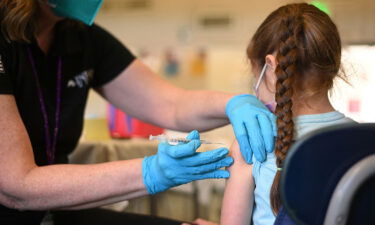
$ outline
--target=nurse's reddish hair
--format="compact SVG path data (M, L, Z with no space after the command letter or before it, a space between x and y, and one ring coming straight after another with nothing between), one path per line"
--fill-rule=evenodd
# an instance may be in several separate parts
M0 8L1 30L2 32L9 40L14 41L29 42L35 28L36 22L36 18L38 5L37 0L0 0Z

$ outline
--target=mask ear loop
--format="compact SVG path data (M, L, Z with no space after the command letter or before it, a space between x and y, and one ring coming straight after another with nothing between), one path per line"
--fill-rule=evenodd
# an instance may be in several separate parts
M256 84L254 89L256 90L254 91L257 91L259 87L265 73L266 69L268 65L266 64L265 64L262 69L262 72L261 70L260 76Z

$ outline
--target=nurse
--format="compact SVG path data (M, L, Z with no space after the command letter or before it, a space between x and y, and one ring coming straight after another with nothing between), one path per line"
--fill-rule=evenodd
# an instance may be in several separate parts
M218 169L230 165L233 160L227 156L228 151L225 147L202 153L195 152L200 145L199 133L195 131L191 132L188 137L191 141L186 144L175 146L159 144L157 154L146 158L91 165L69 165L67 156L76 146L82 130L84 109L89 89L92 88L110 102L131 115L148 122L173 130L188 131L196 129L202 131L222 126L231 122L245 160L250 164L253 154L258 161L264 161L266 152L272 152L275 133L275 119L272 113L252 95L238 95L207 91L188 91L173 86L161 79L140 61L133 56L131 52L110 34L92 22L103 1L97 0L0 0L1 35L0 39L0 224L40 224L46 210L65 209L86 209L164 191L172 187L200 179L217 178L229 178L228 172Z

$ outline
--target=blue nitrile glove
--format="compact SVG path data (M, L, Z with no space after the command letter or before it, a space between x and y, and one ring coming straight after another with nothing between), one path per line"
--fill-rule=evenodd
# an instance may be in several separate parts
M240 147L241 152L246 162L250 164L252 163L252 158L253 154L258 161L262 162L266 160L266 152L270 153L273 151L275 138L277 132L276 125L276 116L261 102L253 95L244 94L236 96L229 100L226 106L226 113L233 127L235 135Z
M225 170L219 170L219 168L229 166L233 163L233 159L230 157L226 157L229 151L225 148L221 148L205 152L195 152L200 145L199 135L198 131L192 131L187 138L192 141L185 144L181 144L173 146L166 143L160 143L158 147L158 154L144 158L142 165L142 172L144 183L149 193L153 194L164 191L172 187L187 183L196 180L214 178L229 178L229 172Z

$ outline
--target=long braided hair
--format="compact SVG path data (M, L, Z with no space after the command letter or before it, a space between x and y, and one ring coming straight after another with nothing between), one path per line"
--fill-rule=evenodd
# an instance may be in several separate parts
M341 58L341 41L336 27L328 15L318 9L314 6L304 3L292 4L283 6L270 14L260 26L253 37L247 50L248 57L254 67L261 68L265 61L265 57L269 54L276 54L277 66L275 72L277 78L275 98L277 105L275 113L277 117L277 137L275 146L276 164L278 168L282 168L284 160L289 149L293 143L294 133L293 110L293 102L306 99L320 93L327 92L333 85L333 80L338 74L340 68ZM271 207L276 214L281 206L281 201L279 191L280 171L277 171L270 193Z

